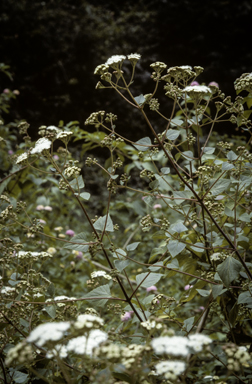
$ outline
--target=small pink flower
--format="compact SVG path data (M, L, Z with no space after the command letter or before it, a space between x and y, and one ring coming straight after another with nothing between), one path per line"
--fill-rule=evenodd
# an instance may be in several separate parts
M145 289L147 290L145 291L149 292L153 291L157 291L157 287L155 286L151 286Z
M54 155L53 157L56 161L59 160L59 156L58 155Z
M185 286L184 289L185 290L187 291L188 290L194 286L188 284L188 285Z
M218 88L219 88L219 84L217 82L213 81L209 83L208 86L214 86Z
M10 90L7 88L3 90L3 93L8 94L10 93Z
M12 150L8 150L8 154L11 155L13 155L14 152Z
M71 236L71 237L75 235L75 232L73 230L69 229L64 233L67 235Z
M200 84L196 81L194 81L189 85L192 86L198 86Z
M121 321L125 322L130 320L132 315L134 312L132 311L127 311L129 312L124 312L126 313L122 316L121 317Z
M143 202L147 196L142 196L141 200L142 198Z
M203 311L205 308L204 306L200 306L199 309Z
M52 211L53 210L51 206L46 206L45 205L44 210L48 211Z
M46 224L46 221L42 219L39 219L39 222L43 224Z
M36 210L44 210L44 206L42 205L38 205L36 208Z
M155 209L162 208L161 204L155 204L153 207L153 209Z
M76 259L81 260L83 258L83 254L80 250L76 256Z

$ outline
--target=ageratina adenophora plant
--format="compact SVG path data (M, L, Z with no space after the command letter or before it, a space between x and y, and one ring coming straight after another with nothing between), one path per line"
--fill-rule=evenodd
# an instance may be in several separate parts
M135 142L117 132L116 124L123 128L123 123L113 113L102 111L92 113L85 124L94 126L94 132L81 130L76 122L39 128L40 139L33 144L27 132L29 124L20 122L19 129L25 138L13 153L16 138L8 136L12 128L2 122L0 154L6 165L13 163L12 170L1 179L1 202L1 295L1 382L30 383L39 380L49 383L184 383L252 383L251 356L252 262L251 258L252 198L252 169L250 108L252 104L252 74L244 74L234 82L238 95L234 101L224 95L215 81L205 86L195 80L204 70L200 67L181 66L169 68L162 62L151 63L153 88L148 94L135 95L133 80L140 54L113 56L95 69L95 75L100 75L97 89L111 88L141 115L146 126L146 136ZM216 131L221 123L230 124L230 132L242 130L245 136L220 136ZM82 144L73 151L70 142L72 138ZM100 157L99 148L108 154ZM164 89L163 96L158 88Z

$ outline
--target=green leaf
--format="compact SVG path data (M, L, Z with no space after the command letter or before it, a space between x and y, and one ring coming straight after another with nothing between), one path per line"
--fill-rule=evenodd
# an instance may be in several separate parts
M143 94L140 95L134 98L136 102L139 106L143 105L146 101L146 100Z
M242 264L231 256L228 256L225 261L218 265L217 270L218 273L221 279L227 288L229 288L231 282L237 278L242 268Z
M198 293L203 297L205 297L209 296L211 292L207 290L197 289Z
M113 257L120 259L125 259L123 258L127 256L127 253L122 249L119 248L114 251L116 252L113 252Z
M232 150L228 152L227 155L228 160L232 161L236 160L238 156L237 156Z
M25 383L28 378L29 375L19 371L15 371L13 377L12 377L15 383L22 384L20 383Z
M221 179L216 182L216 184L211 188L211 192L213 196L218 195L225 191L230 185L231 181L227 179ZM212 178L210 181L210 186L215 182L214 178L213 180Z
M236 167L234 165L227 162L224 162L222 165L222 171L228 171Z
M51 306L47 306L46 305L45 310L51 318L55 318L56 316L56 305L49 305Z
M170 173L170 168L168 167L165 167L161 168L161 170L162 174L166 175Z
M180 118L180 117L176 117L171 120L170 121L170 125L173 127L177 126L181 126L184 122L183 119Z
M70 184L73 189L76 190L84 188L85 184L84 183L83 177L81 175L71 181Z
M136 249L140 243L141 242L136 242L129 244L128 246L127 244L126 250L128 251L132 251Z
M151 140L149 137L145 137L139 140L135 143L134 142L134 146L136 147L136 149L143 152L149 149L149 145L150 146L152 145ZM139 145L140 144L142 145Z
M82 252L87 252L89 248L89 245L87 244L82 244L84 243L88 243L87 239L86 241L87 234L85 232L81 232L83 233L78 234L73 237L72 236L71 242L73 242L76 244L68 243L62 248L74 250Z
M206 154L213 154L216 148L214 147L205 147L203 152ZM203 149L203 148L204 147L200 148Z
M192 151L184 151L183 153L182 151L182 156L186 159L190 161L192 161L195 159L193 158L194 156Z
M177 222L179 223L174 223L176 224L171 225L170 229L175 232L180 233L181 233L188 230L188 228L181 222Z
M160 270L161 266L163 265L163 261L159 261L161 262L157 262L152 265L153 266L151 266L147 268L151 271L158 272L156 271Z
M130 260L116 260L114 261L115 267L119 272L121 272L130 264Z
M195 320L195 317L189 317L191 318L187 318L184 322L184 326L187 332L189 332L191 330Z
M109 300L107 299L101 299L104 297L108 298L111 297L110 288L108 284L104 285L103 285L96 288L84 296L82 297L85 299L92 298L90 299L97 299L97 301L95 300L96 304L99 305L103 305ZM101 300L98 300L99 299Z
M223 284L218 284L220 285L212 285L212 291L213 299L214 299L222 294L227 291L227 289L223 289Z
M164 274L157 273L153 273L145 272L147 273L143 273L136 275L136 281L138 285L141 284L141 286L145 288L147 288L154 285L160 280L163 275ZM146 278L142 284L141 283L142 281L146 276Z
M53 297L54 297L55 293L55 288L53 283L51 283L48 287L46 293L48 296Z
M181 133L177 130L169 129L166 134L166 138L169 140L173 140L177 139L177 138L180 134Z
M124 373L116 372L112 372L113 377L116 379L120 380L120 382L126 382L132 384L135 382L134 379L133 379L128 375Z
M252 297L250 292L248 291L244 291L246 292L243 292L239 295L237 303L240 304L252 304Z
M186 246L186 244L182 243L177 240L171 240L168 244L167 246L168 250L170 253L172 257L174 257L183 251Z
M80 194L80 197L84 199L85 200L89 200L90 196L90 193L86 192L84 192Z
M99 218L94 224L94 227L95 229L100 231L103 232L105 225L106 222L106 229L104 229L108 232L113 232L114 230L113 223L111 219L109 214Z
M199 253L203 253L205 251L204 246L206 246L202 243L196 242L198 243L193 244L193 246L188 247L194 251L194 252Z

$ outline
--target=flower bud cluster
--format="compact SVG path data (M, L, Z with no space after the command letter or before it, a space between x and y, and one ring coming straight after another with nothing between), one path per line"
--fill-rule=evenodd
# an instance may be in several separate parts
M62 190L68 190L68 184L63 180L65 179L61 179L59 182L59 189Z
M167 218L163 218L161 222L160 229L160 230L167 231L170 225L170 223L168 219Z
M181 98L183 94L183 90L176 85L172 83L169 83L164 86L164 90L166 91L165 95L168 97L170 97L172 99L179 99Z
M89 167L94 164L97 164L97 159L95 158L92 159L91 157L87 157L86 162L85 160L85 164L88 168Z
M241 370L241 366L247 364L247 362L251 360L251 354L247 352L247 348L242 346L243 347L237 347L236 345L232 344L224 347L223 348L227 356L227 368L232 371L239 371Z
M196 141L196 139L193 135L192 133L188 133L187 138L188 143L189 145L193 145Z
M65 169L64 174L67 178L74 177L78 177L80 174L81 170L82 169L76 166L69 166Z
M155 179L156 176L154 172L152 171L150 171L146 169L145 169L141 171L140 174L140 178L142 178L147 177L151 182L154 178Z
M19 342L15 347L11 348L9 352L5 361L6 365L9 366L14 363L19 363L21 364L33 361L35 354L31 345L27 344L24 342Z
M86 119L85 124L86 125L92 125L99 126L103 121L105 115L105 111L97 111L99 112L94 112Z
M120 178L120 185L127 185L128 181L130 180L131 176L130 176L125 173L121 175Z
M108 182L107 181L107 186L108 192L109 190L112 194L116 194L118 186L117 185L116 181L111 178L110 178Z
M153 330L157 330L162 329L163 325L159 322L157 322L154 320L152 320L148 319L147 321L143 322L141 322L141 326L147 330L149 331Z
M105 122L111 123L109 122L115 122L117 119L117 115L115 115L112 113L107 113L106 115Z
M153 224L153 222L150 215L149 214L145 216L140 220L140 224L142 228L143 232L148 232L151 228Z
M196 77L196 72L193 71L191 66L186 65L184 66L178 66L172 67L167 70L167 75L163 76L162 79L168 83L173 83L173 82L177 83L181 82L183 85L185 82L189 82L189 80Z
M0 215L0 219L4 220L11 219L15 220L17 219L17 215L13 212L13 207L14 206L10 205L4 209L1 213Z
M27 134L27 131L30 126L31 125L26 122L21 122L21 124L20 122L18 126L19 130L19 133L22 134Z
M154 98L149 101L149 106L150 110L155 111L159 110L160 104L158 101L158 99Z
M252 92L252 73L243 73L239 78L235 80L234 85L236 91L240 91L245 90L249 92Z

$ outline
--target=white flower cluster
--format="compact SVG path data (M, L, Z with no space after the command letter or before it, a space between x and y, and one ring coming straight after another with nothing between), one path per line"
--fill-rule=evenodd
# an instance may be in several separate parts
M211 89L209 87L202 85L194 85L192 86L188 86L183 89L183 92L187 93L188 95L192 96L196 94L199 95L208 95L212 93Z
M19 251L17 254L17 256L18 258L23 260L25 259L29 259L31 261L37 261L39 259L44 259L51 258L52 256L50 253L46 252L39 252L23 251Z
M89 314L82 314L77 317L77 321L74 322L74 327L77 329L82 329L89 330L92 328L99 328L104 325L104 323L103 319L97 316Z
M69 301L72 300L76 300L76 298L74 297L69 297L62 295L63 296L58 296L54 297L54 299L49 298L49 299L46 300L46 302L54 301L69 300ZM62 307L66 305L66 303L57 303L58 308L59 307Z
M60 132L56 135L56 139L62 140L64 142L69 140L71 135L74 133L70 131L62 131Z
M102 357L107 360L110 361L115 362L120 358L123 348L117 344L116 344L112 343L114 344L104 345L96 349L94 353L96 357Z
M112 67L121 63L126 59L126 56L122 55L115 55L111 56L106 62L105 65L112 66Z
M51 350L47 352L46 356L48 359L52 358L56 356L59 356L61 358L66 358L68 354L67 347L63 345L59 344L57 344L54 349Z
M31 154L41 153L45 150L49 150L52 144L50 140L46 138L40 138L40 139L36 141L35 146L31 151Z
M150 331L152 329L160 329L162 328L162 324L160 323L158 323L154 320L152 320L152 321L148 319L147 321L143 322L141 322L142 327Z
M190 335L189 338L184 337L180 336L171 336L173 337L166 336L155 338L150 342L155 353L159 355L164 354L175 356L187 356L190 352L191 348L195 353L203 351L203 347L211 343L212 341L208 336L200 334L196 334L194 335Z
M8 295L15 291L15 288L14 287L10 287L6 286L7 287L2 287L1 291L1 295L2 294Z
M95 271L91 273L91 278L93 279L99 277L103 277L108 280L110 280L113 278L104 271L100 271L102 270L98 271Z
M163 361L155 365L156 371L156 373L165 377L165 379L172 380L176 380L176 377L182 373L183 373L186 368L186 366L184 362L180 361Z
M28 158L28 154L26 153L24 153L20 155L16 160L16 164L24 164Z
M70 327L70 322L65 322L61 321L63 322L57 322L47 323L41 324L34 329L30 334L27 339L27 342L34 343L36 343L37 346L41 347L49 341L57 341L61 339L64 335L65 331L67 331Z
M227 356L227 367L229 370L240 371L241 369L241 365L246 365L251 359L251 354L246 350L248 349L244 346L238 347L235 345L230 345L232 346L228 346L225 350L225 352Z
M72 338L68 343L66 347L67 351L70 351L80 355L85 354L91 356L92 356L93 350L95 348L99 346L102 342L106 341L108 337L106 333L98 329L94 329L96 330L91 330L88 337L84 336L80 336L75 338Z

